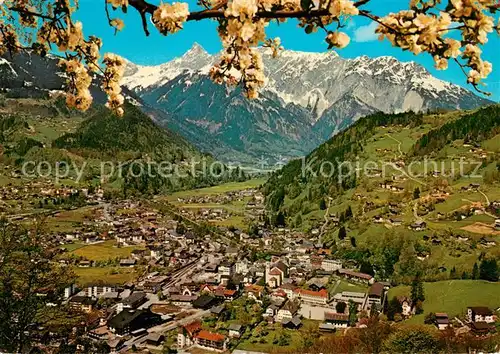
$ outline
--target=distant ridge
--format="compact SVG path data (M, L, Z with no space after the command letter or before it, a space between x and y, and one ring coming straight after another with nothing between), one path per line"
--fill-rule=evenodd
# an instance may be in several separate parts
M232 91L223 86L213 84L208 77L208 69L217 61L217 55L210 55L196 42L184 55L169 62L155 66L141 66L128 62L124 84L152 106L166 112L170 116L163 121L172 129L178 131L201 149L214 152L217 157L229 160L233 158L252 160L264 156L273 160L286 159L305 155L322 142L363 116L377 112L396 113L411 110L415 111L471 109L492 103L457 85L434 78L423 66L413 62L402 62L392 57L371 58L364 56L353 59L344 59L335 52L313 53L284 50L277 59L273 59L267 49L262 49L268 80L260 99L252 101L247 100L240 95L238 90Z

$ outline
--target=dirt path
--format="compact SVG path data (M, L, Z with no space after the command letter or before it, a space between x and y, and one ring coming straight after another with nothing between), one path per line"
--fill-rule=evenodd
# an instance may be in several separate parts
M398 143L398 149L400 156L398 157L403 157L404 155L401 149L402 142L395 138L390 135L391 134L386 133L385 135ZM409 175L403 168L397 170L401 171L407 178L411 179L422 185L427 185L427 183L421 181Z
M321 243L321 239L324 233L325 229L328 224L330 220L329 212L333 198L329 197L328 198L328 205L326 211L325 209L324 219L325 221L321 227L319 236L319 240Z
M402 142L397 139L393 137L388 133L384 134L391 139L398 143L398 149L400 156L398 157L402 157L404 155L401 149Z

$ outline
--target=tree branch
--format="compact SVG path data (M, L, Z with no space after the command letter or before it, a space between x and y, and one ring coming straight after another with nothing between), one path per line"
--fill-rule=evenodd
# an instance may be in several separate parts
M312 18L324 16L328 16L329 14L328 10L324 9L318 10L310 10L288 11L260 11L256 13L256 18ZM216 19L225 17L223 11L219 9L220 5L210 9L190 13L186 21L197 21L211 18ZM141 15L146 13L153 14L158 7L155 5L151 4L144 0L129 0L129 5L136 9ZM359 7L369 2L371 0L360 0L355 3L355 7Z

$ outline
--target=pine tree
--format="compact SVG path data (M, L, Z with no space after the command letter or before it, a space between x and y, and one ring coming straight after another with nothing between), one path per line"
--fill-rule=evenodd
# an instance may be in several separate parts
M419 199L420 197L420 190L417 186L414 190L413 195L413 199Z
M415 277L412 282L411 287L411 299L413 304L415 304L419 301L423 302L425 299L424 289L423 284L419 277Z
M471 279L478 279L479 277L479 271L477 263L474 263L474 265L472 271Z
M451 269L450 273L450 277L451 279L455 279L457 274L456 273L456 268L455 266Z
M481 262L479 269L479 278L484 280L493 281L498 281L499 276L498 265L496 260L494 259L488 259L484 258Z
M356 240L354 236L353 235L350 239L352 247L356 248Z
M389 320L393 321L396 314L401 314L402 312L402 306L398 299L394 296L388 303L387 308L387 316Z
M339 229L338 236L340 240L344 240L347 235L347 234L346 230L344 226L343 226Z
M350 205L349 205L346 210L345 213L345 219L348 220L353 216L352 210Z
M351 326L354 326L357 321L357 305L354 301L350 300L349 301L349 322Z

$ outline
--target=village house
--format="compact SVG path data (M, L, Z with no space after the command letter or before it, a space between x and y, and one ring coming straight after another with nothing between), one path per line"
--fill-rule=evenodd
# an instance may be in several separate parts
M467 310L467 320L470 322L479 322L494 323L496 319L493 313L489 308L481 306L477 306L479 307L468 307Z
M494 227L496 231L500 231L500 219L496 219L494 223Z
M411 299L405 296L399 296L397 298L400 303L402 307L402 316L407 317L408 317L414 314L414 310L412 304Z
M242 325L240 324L233 323L228 327L229 337L234 338L239 338L243 332L244 329Z
M244 288L244 291L247 297L256 301L260 301L263 295L264 288L263 286L255 285L249 285Z
M68 286L64 289L64 299L68 299L70 297L74 294L75 294L76 290L76 285L74 284L72 284Z
M202 329L201 322L197 321L179 328L177 339L177 344L178 348L182 349L190 347L195 346L205 349L217 351L225 351L227 346L227 338L223 335L217 333L213 333Z
M374 280L373 276L372 276L368 274L357 272L347 269L339 269L338 272L341 277L358 282L364 283L367 284L373 284Z
M159 247L152 247L150 250L150 257L154 259L160 259L162 256L165 248L157 246Z
M419 220L412 224L411 224L409 228L414 231L422 231L426 229L427 225L425 221Z
M124 259L120 260L120 266L123 267L134 267L136 265L137 261L136 259Z
M161 323L161 316L153 313L148 310L123 310L115 316L108 321L108 328L114 333L121 336L126 335L130 333L139 329L146 329L157 325Z
M276 317L277 322L281 322L285 319L292 319L297 313L300 307L300 303L298 301L292 300L288 300L283 306L282 308L278 310Z
M315 291L319 291L327 288L328 281L329 281L328 277L324 277L320 278L316 277L308 280L307 283L309 289Z
M267 307L264 314L262 315L265 317L270 317L274 318L277 314L280 307L277 304L273 303Z
M469 324L471 330L474 335L479 336L485 336L489 334L490 333L495 331L495 325L491 323L483 322L473 322Z
M323 289L319 291L315 291L298 288L294 292L294 297L300 299L301 302L307 303L315 305L326 305L329 300L329 293L327 290Z
M234 274L235 270L235 264L236 263L227 261L219 264L218 268L218 272L219 276L227 276L231 277Z
M150 278L144 282L143 287L144 291L148 292L149 293L157 293L162 287L166 282L169 278L166 276L155 276Z
M382 283L376 282L370 288L368 292L367 306L368 308L366 309L371 309L371 307L375 305L379 310L382 309L383 301L384 303L385 291L384 286Z
M194 296L177 294L173 294L171 295L170 296L170 301L171 301L173 305L181 307L191 307L192 302L196 300L198 298L195 294Z
M330 272L332 272L337 271L337 270L342 268L342 263L340 260L326 259L322 259L320 268L325 271Z
M347 328L349 324L349 316L346 314L335 313L329 312L325 312L325 323L330 325L336 328Z
M235 273L244 275L248 273L249 269L249 265L250 263L245 259L246 260L242 260L235 263Z
M138 291L136 291L121 301L117 306L117 313L118 313L126 309L128 310L137 308L147 300L146 295L146 293Z
M117 235L116 237L116 240L118 244L127 245L132 241L132 239L130 235L126 235L125 234L121 235Z
M301 321L299 316L295 316L292 318L284 318L281 322L282 326L285 328L292 329L296 330L297 329L302 325L302 321Z
M436 325L439 330L444 330L449 327L450 324L448 316L446 313L437 313L435 314L436 318Z
M105 294L105 293L118 291L118 289L116 286L112 285L96 284L98 285L90 285L84 290L85 294L85 296L98 298Z
M85 313L89 313L92 312L97 302L97 300L90 297L76 295L71 298L68 303L70 307L71 308Z
M378 215L377 215L373 217L373 222L376 223L382 223L384 222L384 218L382 216Z
M283 284L280 288L287 296L289 299L293 298L294 294L294 290L298 287L297 286L290 283L285 283L287 284Z
M394 226L401 226L403 221L401 219L395 218L390 218L390 223Z
M78 265L79 267L86 268L91 267L93 263L91 261L87 260L81 260Z

